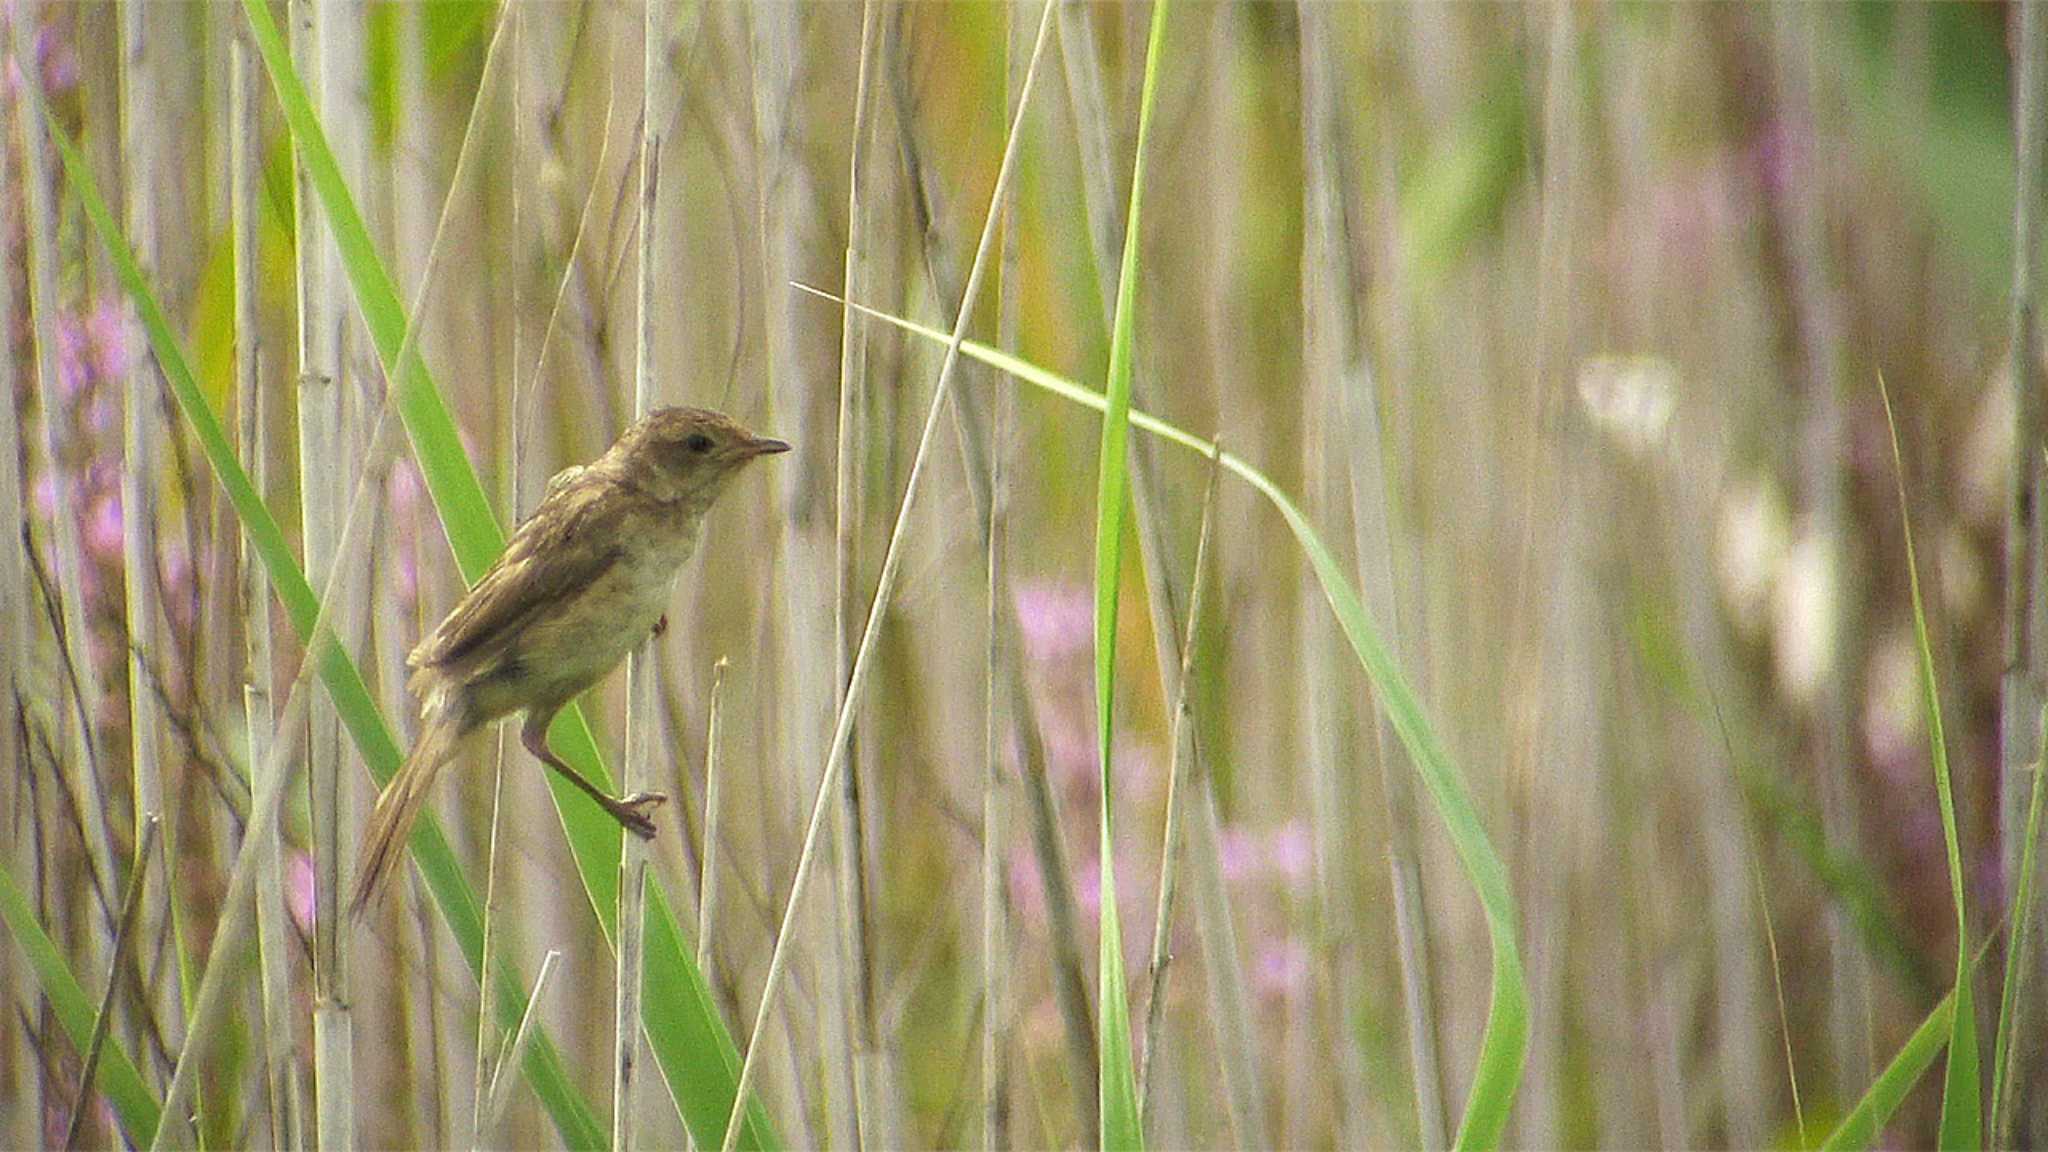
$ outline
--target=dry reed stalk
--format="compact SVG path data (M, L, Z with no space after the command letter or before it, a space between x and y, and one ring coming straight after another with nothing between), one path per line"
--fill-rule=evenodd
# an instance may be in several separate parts
M827 760L819 780L790 893L746 1051L725 1138L725 1152L735 1147L761 1039L786 959L786 949L795 926L826 805L844 762L853 714L871 662L873 648L900 569L903 542L920 481L950 389L951 377L960 357L960 347L987 267L1002 203L1008 192L1020 141L1023 116L1051 26L1052 10L1049 5L1041 21L1019 98L1019 111L1012 121L974 259L891 532L875 592L847 684L846 705L839 710Z
M885 1071L877 1028L875 999L876 963L869 921L868 829L862 793L860 749L856 733L841 791L835 831L838 868L838 928L852 1045L853 1101L852 1127L856 1146L862 1150L878 1144L876 1127ZM843 708L855 637L850 634L858 612L857 495L863 478L857 433L866 390L865 327L850 309L842 314L835 484L835 587L834 592L835 708ZM865 154L870 104L870 79L880 48L878 26L882 6L874 0L863 0L849 162L847 231L842 284L849 295L863 286L866 269Z
M139 828L134 863L123 900L112 945L111 965L105 989L98 1006L92 1031L82 1058L77 1097L72 1107L61 1147L67 1149L81 1147L80 1138L86 1117L94 1100L93 1086L95 1073L108 1036L114 1011L114 1001L121 983L121 961L135 930L149 871L149 864L156 851L161 825L160 817L151 814Z
M17 404L19 374L10 339L0 359L0 631L14 640L0 646L0 780L9 781L3 826L15 831L14 847L0 857L0 865L19 875L28 875L33 844L26 832L38 822L24 785L31 765L20 727L38 648L29 599L29 565L22 540L28 524L21 470L25 446ZM28 1074L38 1061L27 1028L12 1028L0 1047L0 1098L14 1103L0 1109L5 1121L0 1138L26 1148L41 1139L42 1098L37 1080ZM15 332L18 305L12 268L0 274L0 333ZM32 985L23 966L10 964L0 979L0 992L12 1003L28 1003ZM0 187L15 187L14 150L7 142L4 119L0 121Z
M1585 582L1577 546L1583 542L1587 515L1577 502L1588 468L1569 445L1569 396L1562 382L1571 370L1573 303L1564 286L1572 268L1571 230L1579 177L1576 155L1578 124L1572 72L1577 64L1572 8L1560 0L1529 13L1544 38L1542 186L1536 257L1538 275L1528 394L1512 433L1521 448L1522 519L1518 533L1506 691L1535 701L1509 723L1509 788L1525 828L1518 879L1525 891L1521 925L1528 939L1527 977L1533 1019L1517 1118L1519 1141L1534 1147L1559 1143L1566 1053L1566 984L1572 955L1565 927L1569 922L1569 853L1573 849L1584 796L1552 787L1562 778L1533 779L1544 764L1596 764L1600 740L1586 736L1596 701L1584 688L1587 649L1573 629L1585 625ZM1536 514L1538 508L1563 509L1561 525Z
M2005 530L2004 666L2000 690L1999 830L2003 876L2018 877L2025 838L2025 804L2042 756L2036 719L2048 690L2048 534L2041 522L2041 502L2048 499L2048 473L2039 450L2048 439L2048 419L2043 412L2039 327L2033 279L2040 246L2044 117L2048 115L2048 97L2044 92L2048 46L2038 0L2026 0L2020 6L2014 109L2016 152L2011 301L2005 372L2013 404L2012 461ZM2029 1081L2023 1073L2028 1063L2039 1065L2044 1050L2039 1027L2017 1027L2020 1021L2041 1019L2038 1009L2016 1021L2011 1077L2036 1104L2046 1095L2038 1076ZM2008 1146L2014 1096L1994 1087L1993 1146ZM2035 943L2035 953L2007 971L2029 971L2037 983L2048 977L2048 950Z
M1854 854L1858 841L1851 762L1856 750L1853 695L1843 683L1847 670L1860 667L1856 588L1845 563L1848 526L1847 429L1843 361L1845 329L1827 245L1827 222L1818 179L1811 173L1770 203L1783 214L1785 253L1804 389L1797 457L1798 485L1810 528L1825 549L1828 585L1823 593L1841 608L1825 643L1830 674L1819 689L1812 717L1817 743L1814 760L1829 850ZM1847 1099L1862 1091L1873 1073L1871 1024L1874 1007L1869 962L1839 905L1831 905L1827 914L1830 973L1829 1031L1836 1088ZM1819 143L1818 62L1813 58L1811 12L1778 2L1772 8L1773 77L1780 114L1805 139ZM1826 155L1818 150L1810 163L1821 164Z
M1312 5L1303 9L1299 20L1301 95L1304 117L1304 240L1302 266L1304 364L1323 393L1317 420L1331 420L1347 433L1350 508L1360 588L1394 650L1406 653L1396 593L1391 523L1394 519L1383 460L1381 404L1377 376L1359 335L1355 301L1362 299L1367 285L1353 282L1345 217L1346 187L1352 178L1339 95L1343 85L1329 24L1333 11ZM1412 769L1385 712L1375 696L1376 747L1386 816L1387 858L1416 1128L1423 1148L1447 1147L1432 964ZM1348 1020L1356 1018L1358 988L1339 974L1340 1009ZM1355 1051L1350 1059L1362 1066L1364 1053Z
M51 148L35 78L40 78L34 41L40 6L23 3L10 18L16 71L23 79L17 87L16 113L21 134L30 321L36 348L38 419L45 473L54 480L51 544L64 681L52 703L58 717L62 768L59 775L82 821L84 864L103 900L112 900L115 854L109 821L94 816L105 812L92 713L101 698L101 686L88 652L82 553L78 530L83 517L69 482L72 474L63 450L70 440L61 427L58 318L62 307L58 283L58 235L51 177ZM97 970L112 934L113 907L103 907L104 916L88 915L89 905L80 904L83 949L76 961L87 970Z
M161 828L165 858L178 861L174 821L163 821L166 798L160 754L161 707L150 685L151 667L163 665L156 519L157 439L162 435L161 390L154 358L135 355L126 367L121 476L123 585L128 645L126 665L133 803L132 843L141 844L143 828L155 821ZM121 73L120 78L121 131L126 193L123 197L129 240L146 275L154 279L159 269L159 233L156 203L159 186L157 142L169 136L159 78L161 44L152 44L142 3L129 3L120 12ZM169 868L146 876L139 930L144 941L158 941L168 933L181 963L183 955ZM143 997L156 1017L174 1028L182 1007L175 982L155 987L149 964L143 963ZM194 682L194 696L204 689Z
M1696 839L1689 848L1704 857L1705 918L1713 959L1715 1040L1709 1057L1694 1056L1695 1030L1683 1024L1695 1008L1682 997L1680 969L1665 959L1694 929L1690 916L1655 899L1637 901L1625 918L1636 923L1641 1011L1653 1024L1645 1036L1656 1127L1654 1142L1664 1147L1693 1146L1693 1087L1685 1071L1698 1058L1711 1058L1727 1091L1729 1129L1760 1140L1769 1105L1767 1009L1761 995L1764 957L1756 946L1758 922L1747 877L1754 851L1743 833L1748 819L1730 771L1697 772L1690 791ZM1679 453L1657 476L1653 505L1662 513L1653 532L1663 545L1644 562L1643 580L1667 585L1680 612L1685 648L1703 672L1703 683L1733 686L1713 576L1697 560L1712 553L1713 490L1717 479L1702 474L1694 453ZM1602 28L1618 74L1615 101L1623 110L1608 121L1629 230L1647 236L1655 226L1654 191L1660 180L1653 110L1681 97L1665 81L1655 50L1643 36ZM1630 727L1645 738L1621 763L1640 766L1630 787L1644 802L1618 801L1616 818L1638 882L1655 891L1655 862L1688 846L1658 828L1649 799L1666 780L1657 767L1668 753L1640 731L1650 722L1640 719ZM1682 318L1670 312L1657 287L1664 253L1655 244L1631 245L1619 292L1633 342L1651 347L1668 347ZM1701 724L1679 735L1680 756L1709 764L1723 754ZM1656 695L1624 680L1622 715L1656 716L1660 709Z
M248 43L237 33L230 44L230 221L234 267L236 408L240 451L260 496L270 496L269 394L263 385L264 348L259 305L258 252L260 117ZM272 1147L293 1152L304 1147L303 1100L297 1073L299 1028L292 1004L290 928L282 881L282 837L276 830L258 847L256 891L263 1028L261 1033ZM244 632L246 644L244 705L251 770L268 762L273 733L272 692L275 670L272 650L273 620L269 586L258 557L244 539L241 560ZM251 778L251 790L261 790L265 781Z
M1224 1118L1237 1148L1261 1148L1273 1139L1267 1115L1259 1038L1252 1025L1247 982L1222 873L1220 824L1214 775L1205 764L1190 766L1191 805L1187 830L1187 865L1193 887L1193 925L1202 954L1212 1045L1222 1082ZM1235 383L1249 373L1234 307L1241 288L1240 266L1227 244L1250 209L1245 154L1235 140L1244 114L1244 85L1225 81L1213 98L1207 138L1213 167L1208 225L1219 251L1211 264L1203 304L1214 406L1220 421L1238 430L1247 443L1258 443L1264 421L1258 406L1246 403ZM1230 77L1244 64L1239 10L1226 5L1215 10L1210 45L1217 76ZM1246 588L1263 566L1258 547L1240 547L1219 553L1217 578L1223 606L1215 615L1227 618L1233 590ZM1275 624L1262 613L1232 624L1229 647L1254 652L1283 650L1285 643L1263 643ZM1259 726L1256 743L1237 760L1273 755L1271 726ZM1228 652L1217 654L1219 663L1229 660Z
M709 700L705 754L705 802L696 958L699 968L709 979L714 970L710 949L718 906L718 845L721 839L722 743L722 713L724 682L728 661L721 656L714 664L712 687Z
M639 836L621 836L615 980L611 1146L614 1152L630 1152L638 1138L636 1110L644 956L646 887L649 847ZM642 110L638 194L639 223L637 247L634 400L636 420L656 407L657 391L654 362L655 284L659 217L657 211L663 145L661 118L654 112L656 92L668 88L661 58L664 7L656 0L646 0L643 6ZM653 776L658 674L656 639L648 637L628 657L626 676L627 716L620 788L625 795L645 790Z
M1004 632L1010 616L1002 608L1009 596L1007 571L1010 431L1014 416L1014 393L1006 389L996 393L986 467L988 494L985 523L986 585L984 675L984 758L981 840L981 1106L982 1152L996 1152L1011 1145L1010 1037L1013 1008L1009 993L1008 814L1010 803L1003 738L1006 731L1002 674L1013 633ZM998 345L1008 350L1018 348L1021 322L1019 197L1004 200L998 288ZM1012 3L1005 12L1005 122L1017 116L1027 31L1020 5Z
M1169 746L1170 754L1158 890L1150 953L1145 1043L1138 1085L1141 1121L1152 1117L1158 1053L1163 1041L1165 981L1171 956L1171 930L1178 884L1187 758L1182 755L1182 746L1198 743L1198 735L1189 723L1192 712L1189 689L1203 601L1203 578L1211 540L1217 479L1220 475L1221 447L1219 441L1212 460L1198 536L1195 567L1190 579L1190 605L1182 641L1179 689L1171 711Z
M337 562L338 521L347 498L348 436L342 357L347 304L339 264L305 164L295 156L294 202L297 268L298 413L301 521L306 576L316 586L325 586ZM349 950L342 912L345 857L343 750L338 717L324 695L310 701L307 772L314 861L313 994L314 1138L319 1147L351 1147L355 1145L353 1038L348 972ZM329 96L330 36L345 40L354 6L313 5L310 0L292 0L288 8L292 60L330 131L336 130L332 118L349 100Z
M1054 997L1060 1011L1070 1067L1081 1071L1069 1082L1084 1132L1095 1130L1095 1031L1081 947L1074 882L1056 800L1047 773L1047 753L1022 655L1016 645L1005 645L1000 655L1002 688L1009 715L1008 734L1019 754L1036 860L1044 881L1052 955ZM936 228L944 203L937 173L924 162L915 130L908 57L900 30L893 36L892 73L899 137L925 269L942 323L949 327L957 321L954 306L964 281ZM986 480L991 447L978 389L966 388L953 397L954 426L977 524L987 525L992 498ZM1005 592L1002 624L1008 636L1019 635L1016 604Z
M744 14L752 73L752 119L769 401L778 435L795 445L787 465L776 470L781 531L778 547L775 667L783 760L794 767L788 782L799 796L809 794L829 753L830 725L842 692L836 666L818 656L834 650L835 528L831 519L833 419L829 390L808 385L830 377L836 335L800 316L786 284L795 279L816 283L823 277L814 260L825 230L824 194L801 143L797 105L805 57L800 8L787 3L750 6ZM801 964L822 1001L814 1021L787 1020L786 1027L815 1023L822 1048L850 1052L846 942L826 908L806 909ZM856 1061L832 1061L815 1071L827 1080L823 1116L835 1145L858 1147ZM800 807L777 811L785 819L801 811Z

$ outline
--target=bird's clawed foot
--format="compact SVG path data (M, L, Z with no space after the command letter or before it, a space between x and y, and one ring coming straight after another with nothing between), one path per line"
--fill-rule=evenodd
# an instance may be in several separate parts
M653 812L664 804L668 798L663 792L637 792L614 800L608 807L610 812L626 830L644 840L650 840L656 835L656 826L652 818Z
M659 616L652 630L652 636L657 637L664 635L668 628L669 623L665 613Z

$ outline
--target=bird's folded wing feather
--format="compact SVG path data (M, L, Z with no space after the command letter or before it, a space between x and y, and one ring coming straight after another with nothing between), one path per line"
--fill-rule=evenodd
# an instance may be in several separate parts
M592 583L620 559L619 526L628 505L621 492L607 482L553 485L535 512L517 529L500 557L435 631L412 651L407 665L423 671L430 669L461 675L487 661L521 633L523 624L535 613L545 611L572 590ZM607 541L604 547L593 547L592 539Z

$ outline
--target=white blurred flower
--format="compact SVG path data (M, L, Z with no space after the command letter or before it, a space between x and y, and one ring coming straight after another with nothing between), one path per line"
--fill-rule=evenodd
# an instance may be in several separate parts
M1811 705L1834 668L1835 638L1840 622L1839 561L1837 549L1831 536L1810 530L1803 531L1779 564L1771 595L1771 614L1776 669L1783 688L1792 699L1802 705Z
M1662 444L1672 414L1675 370L1668 360L1645 356L1593 357L1581 363L1577 381L1578 395L1590 418L1633 455L1642 456Z
M1880 765L1895 763L1916 753L1922 739L1922 707L1920 699L1917 645L1910 628L1890 627L1870 652L1862 718L1864 742L1873 760Z
M1971 415L1964 448L1956 457L1958 505L1966 521L1982 528L2003 523L2010 480L2013 416L2012 392L2002 377L1986 388Z
M1722 498L1716 531L1715 563L1723 595L1737 626L1752 637L1763 629L1773 578L1789 544L1788 518L1774 485L1762 477L1735 485Z
M1956 525L1950 523L1941 534L1936 559L1940 576L1940 592L1945 612L1954 619L1964 619L1974 615L1985 594L1984 568L1977 547Z

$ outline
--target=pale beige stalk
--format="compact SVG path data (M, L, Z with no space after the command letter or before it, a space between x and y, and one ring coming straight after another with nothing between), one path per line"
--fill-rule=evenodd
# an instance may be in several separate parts
M631 1152L638 1131L635 1113L645 935L644 919L649 847L640 837L625 834L621 846L615 962L613 1076L611 1142L612 1152ZM657 93L667 93L670 85L661 64L665 6L657 0L643 0L643 45L641 143L638 182L639 241L637 247L634 416L643 417L655 406L654 327L656 258L659 217L657 211L663 141L659 116L654 113ZM628 657L626 675L627 713L621 787L626 795L642 791L651 779L656 720L657 640L649 636Z
M63 633L60 639L64 681L53 694L52 709L62 717L66 787L85 827L84 853L99 892L111 901L115 883L113 838L103 812L92 713L101 697L101 687L88 653L82 554L78 531L83 510L77 507L62 450L70 440L61 427L57 316L62 307L58 284L57 217L52 199L50 146L37 80L41 75L33 42L40 6L24 2L10 18L16 70L21 77L16 113L22 137L25 226L31 328L35 339L39 428L45 473L55 481L50 547ZM115 909L106 908L104 918L81 906L83 951L75 960L88 972L101 967Z
M260 496L270 496L269 397L262 380L264 351L258 303L257 219L261 210L255 154L260 150L258 94L246 41L236 34L230 46L231 138L229 152L230 218L234 267L236 401L240 453ZM291 963L295 957L282 882L282 837L275 828L259 847L255 893L264 1026L262 1036L272 1147L294 1152L304 1146L303 1100L297 1071L299 1026L292 1003ZM259 558L244 537L241 558L244 632L247 646L244 695L249 760L252 770L267 763L273 735L273 667L271 592ZM266 782L252 778L251 790L261 790Z
M856 654L805 834L804 842L748 1043L725 1136L723 1152L731 1152L736 1145L762 1038L787 956L827 803L844 760L853 716L870 662L872 650L899 571L909 512L917 494L967 326L986 267L1017 154L1023 116L1051 26L1052 9L1049 4L1042 20L1020 94L1018 114L1013 118L971 270L892 529L875 592Z

